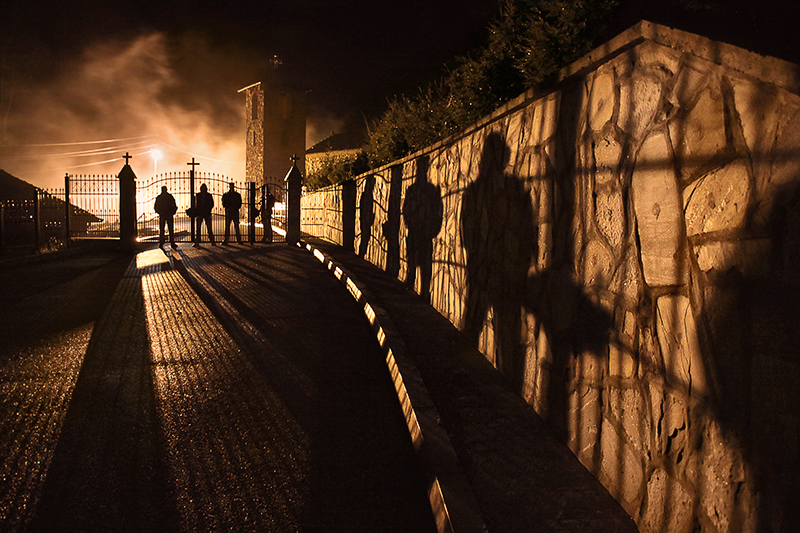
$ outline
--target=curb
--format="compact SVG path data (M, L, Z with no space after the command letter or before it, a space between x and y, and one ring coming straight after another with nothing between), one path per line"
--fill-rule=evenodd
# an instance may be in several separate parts
M446 432L439 422L439 415L415 366L406 355L406 347L387 312L376 305L368 289L351 275L348 271L312 244L300 242L296 246L307 249L341 282L359 304L363 304L363 312L370 324L378 342L385 354L386 362L401 406L417 457L425 472L429 500L438 531L442 533L475 533L488 531L471 487L459 464L456 453Z

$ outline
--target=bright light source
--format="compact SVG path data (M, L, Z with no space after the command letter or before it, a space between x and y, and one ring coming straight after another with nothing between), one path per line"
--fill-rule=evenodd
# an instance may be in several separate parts
M162 159L163 159L163 153L157 148L153 147L150 151L152 157L154 161L154 174L153 172L154 178L157 174L157 171L158 161Z

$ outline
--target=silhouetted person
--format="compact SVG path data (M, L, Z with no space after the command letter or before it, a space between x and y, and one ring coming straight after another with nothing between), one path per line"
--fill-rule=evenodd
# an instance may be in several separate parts
M238 244L242 244L239 223L239 213L242 203L242 197L235 189L235 184L231 182L228 191L223 194L222 199L222 204L225 211L225 230L223 244L227 245L230 235L230 225L233 223Z
M439 188L427 181L429 161L428 156L424 156L416 160L416 175L415 182L407 189L403 206L403 215L408 231L406 242L408 261L408 269L406 281L410 288L414 288L417 268L419 268L421 285L420 294L430 301L430 286L432 271L433 240L440 231L443 217L443 205Z
M198 247L201 237L202 222L205 222L209 239L212 245L215 245L215 242L212 227L212 210L214 206L214 201L212 196L208 191L206 184L202 184L200 188L200 192L196 194L196 200L195 204L196 214L198 221L196 237L196 241L193 247Z
M177 211L177 205L175 199L168 191L167 186L162 186L161 193L156 197L154 205L154 210L159 216L159 247L163 247L165 239L165 225L167 226L169 233L170 244L172 248L177 248L174 237L174 216Z
M525 362L521 335L522 311L528 271L538 243L535 238L533 212L530 196L523 183L514 176L504 173L510 158L510 150L501 134L491 133L486 138L476 179L465 191L462 197L462 242L467 254L467 287L464 332L468 339L477 346L489 308L493 310L497 368L518 388L521 384Z
M358 255L363 258L366 254L371 236L372 228L375 218L373 206L374 202L373 194L375 183L375 175L369 175L365 181L365 187L360 198L359 211L360 227L361 231L359 251Z
M272 225L272 215L276 199L272 194L267 185L263 185L262 192L261 209L260 209L263 228L263 233L262 242L273 242Z

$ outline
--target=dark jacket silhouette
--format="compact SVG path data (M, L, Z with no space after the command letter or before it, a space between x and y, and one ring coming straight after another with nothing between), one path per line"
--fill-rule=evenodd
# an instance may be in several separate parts
M165 225L167 226L172 247L176 247L174 236L174 216L177 211L177 205L175 199L167 190L167 186L162 186L161 193L156 198L154 205L154 210L159 216L159 246L163 246L165 238Z
M212 195L208 191L206 184L202 184L200 188L200 192L196 194L196 198L195 207L198 220L198 224L196 230L196 243L199 243L201 234L202 223L205 222L210 242L215 244L211 221L213 216L211 216L214 205L214 201Z
M242 204L242 198L239 192L236 191L234 183L230 183L230 189L222 195L222 204L225 211L225 232L223 244L227 244L230 234L230 225L233 224L236 233L237 243L242 244L239 223L239 210Z

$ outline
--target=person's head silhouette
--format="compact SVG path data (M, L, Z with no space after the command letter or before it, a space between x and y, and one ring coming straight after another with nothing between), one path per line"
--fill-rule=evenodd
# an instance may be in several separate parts
M492 132L486 137L481 157L480 168L479 173L482 175L487 173L502 172L506 167L510 160L510 150L504 139L503 135L497 132Z

